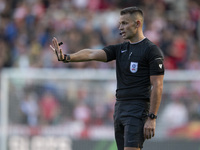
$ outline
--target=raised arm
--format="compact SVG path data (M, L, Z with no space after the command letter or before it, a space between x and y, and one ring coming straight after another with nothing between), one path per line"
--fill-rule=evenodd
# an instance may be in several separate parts
M70 54L70 62L76 62L89 61L93 61L91 60L106 62L107 58L105 51L100 49L84 49L77 52L78 53Z
M100 49L83 49L75 53L71 54L66 54L68 55L63 54L62 50L59 45L57 39L54 37L52 41L53 45L54 46L50 45L50 47L57 56L59 61L60 60L66 62L77 62L92 61L92 60L105 62L107 61L107 57L105 51Z

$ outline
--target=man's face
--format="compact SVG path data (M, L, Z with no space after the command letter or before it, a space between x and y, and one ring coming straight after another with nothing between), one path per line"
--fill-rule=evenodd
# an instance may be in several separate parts
M137 29L136 24L136 23L133 18L134 17L129 14L124 14L126 15L122 15L120 16L119 25L120 34L122 35L123 39L127 39L130 40L135 37Z

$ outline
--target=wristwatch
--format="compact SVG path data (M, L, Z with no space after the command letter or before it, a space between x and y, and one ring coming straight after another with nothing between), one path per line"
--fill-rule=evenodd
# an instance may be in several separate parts
M147 115L149 116L148 117L151 119L157 119L157 116L155 114L151 113Z
M64 63L68 63L70 60L70 55L68 54L64 54L64 58L63 61Z

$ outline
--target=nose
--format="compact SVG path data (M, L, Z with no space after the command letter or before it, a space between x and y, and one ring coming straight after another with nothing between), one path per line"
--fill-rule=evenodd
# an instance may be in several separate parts
M122 25L119 25L119 30L123 30L123 29Z

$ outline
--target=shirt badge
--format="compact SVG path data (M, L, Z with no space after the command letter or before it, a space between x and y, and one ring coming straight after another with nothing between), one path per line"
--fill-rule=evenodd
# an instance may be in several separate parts
M131 62L130 65L130 70L132 73L136 73L138 69L138 62Z

